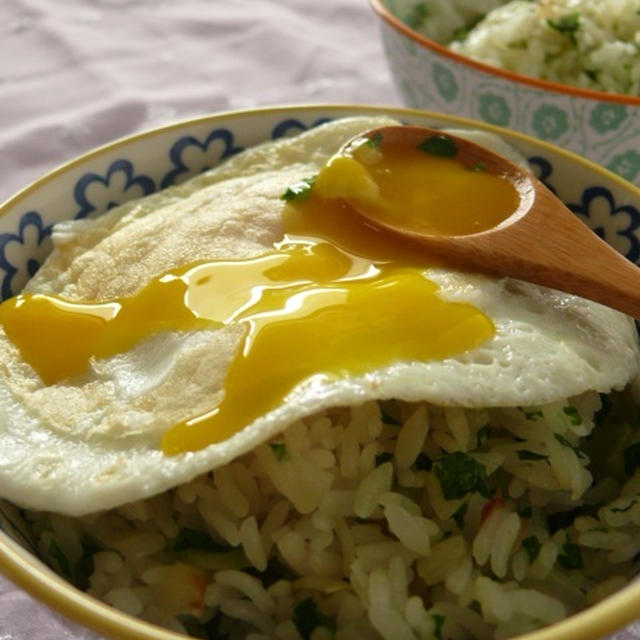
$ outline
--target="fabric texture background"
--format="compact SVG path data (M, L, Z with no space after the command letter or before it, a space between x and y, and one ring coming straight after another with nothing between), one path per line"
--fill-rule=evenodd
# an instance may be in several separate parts
M292 103L356 103L400 105L383 54L376 17L365 0L179 0L0 0L0 202L58 165L94 147L123 136L183 118L232 109ZM92 640L98 636L63 619L0 576L0 640ZM640 622L617 635L616 640L640 639Z

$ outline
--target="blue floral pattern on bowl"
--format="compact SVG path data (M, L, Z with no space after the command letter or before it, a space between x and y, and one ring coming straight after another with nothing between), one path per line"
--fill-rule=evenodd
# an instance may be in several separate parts
M132 161L121 159L111 163L104 175L99 175L95 173L87 173L78 180L74 189L74 197L80 208L75 217L79 219L84 218L95 212L103 212L129 200L151 194L155 191L155 183L148 175L136 174Z
M49 240L53 225L44 223L41 215L36 211L28 211L22 215L15 233L0 233L0 268L5 272L0 289L2 299L6 299L22 288L27 281L35 274L43 260L51 249ZM29 251L27 260L24 257L24 248Z
M217 128L212 131L201 141L193 136L184 136L177 140L171 147L169 154L174 168L164 176L161 182L161 188L165 188L186 180L190 177L207 170L221 161L241 151L243 147L235 145L233 133L229 129Z

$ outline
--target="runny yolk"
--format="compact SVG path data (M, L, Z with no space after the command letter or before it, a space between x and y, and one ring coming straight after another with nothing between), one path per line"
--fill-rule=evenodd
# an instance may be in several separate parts
M365 137L357 141L344 152L332 157L315 182L315 192L333 199L341 198L377 222L434 235L467 235L491 229L515 212L521 199L514 184L504 177L487 172L481 164L468 167L455 157L457 149L452 139L445 136L436 136L430 140L441 141L432 151L390 142L381 151Z
M16 296L0 305L0 325L47 386L86 374L92 358L104 358L127 351L148 337L161 332L212 329L239 323L245 327L245 336L232 361L225 380L223 400L204 415L193 416L167 430L161 444L166 455L198 450L229 438L259 417L276 408L299 383L358 376L395 363L440 359L472 349L494 334L493 322L473 305L446 301L438 295L438 286L425 276L425 269L433 263L411 242L382 231L361 220L344 202L324 197L327 192L320 189L310 197L283 207L284 236L271 250L256 258L191 264L151 280L133 296L101 303L76 303L41 294ZM387 164L384 182L391 185L397 171L399 183L405 180L407 167L392 157ZM332 175L320 172L320 183L330 184ZM354 178L346 171L341 188ZM356 175L354 189L361 188Z

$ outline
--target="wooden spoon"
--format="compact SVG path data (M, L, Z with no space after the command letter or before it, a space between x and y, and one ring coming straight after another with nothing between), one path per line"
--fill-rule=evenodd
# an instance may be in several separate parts
M357 212L375 225L412 238L427 247L430 253L459 268L516 278L581 296L614 308L636 318L640 318L640 269L612 248L576 217L554 194L529 172L503 157L465 139L444 134L457 144L456 158L469 168L480 163L486 172L504 177L513 183L520 197L520 204L510 216L493 228L468 235L434 235L408 228L401 222L379 220L363 202L350 202ZM391 126L369 131L343 145L341 152L346 153L356 140L377 139L396 145L405 145L414 149L430 137L443 135L441 131L415 126Z

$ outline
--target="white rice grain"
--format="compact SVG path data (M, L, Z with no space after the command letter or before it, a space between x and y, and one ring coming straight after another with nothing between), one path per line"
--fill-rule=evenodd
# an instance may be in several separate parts
M393 465L389 462L385 462L375 469L362 480L356 492L354 503L354 508L356 516L360 518L369 518L377 506L380 494L391 490L393 475Z

